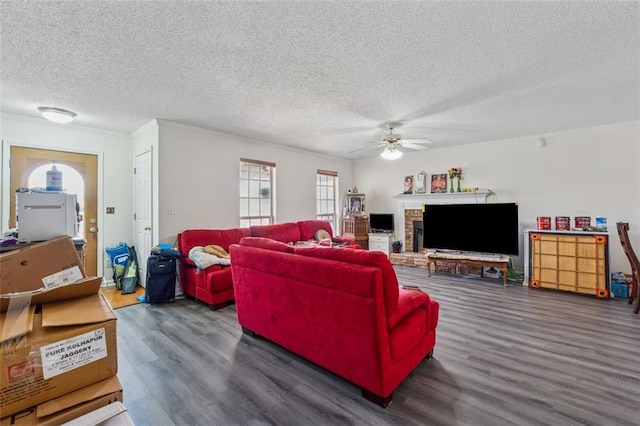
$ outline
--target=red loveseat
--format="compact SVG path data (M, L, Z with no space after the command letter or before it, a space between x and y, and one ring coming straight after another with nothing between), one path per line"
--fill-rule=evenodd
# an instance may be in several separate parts
M239 243L230 246L231 263L238 320L246 334L262 336L360 386L364 397L384 407L391 401L393 392L405 378L423 359L431 357L435 343L439 305L426 294L418 290L400 288L392 265L383 253L346 248L296 247L263 238L243 238Z
M221 230L205 229L189 229L178 234L178 248L182 255L179 268L181 287L185 295L208 304L215 310L223 307L233 301L234 297L231 270L229 266L214 265L202 270L198 271L196 264L189 258L189 252L195 246L219 245L228 252L231 244L239 243L241 237L256 236L264 237L287 243L292 242L312 240L318 230L322 229L326 230L334 242L352 242L349 240L333 236L329 221L315 220L288 223Z
M219 245L228 252L231 244L238 243L241 238L250 236L250 228L235 228L226 230L214 230L198 229L186 230L178 235L178 246L182 256L179 263L180 285L185 295L208 304L213 309L220 309L234 299L231 270L228 266L214 265L202 270L198 271L196 264L189 257L189 252L194 246Z

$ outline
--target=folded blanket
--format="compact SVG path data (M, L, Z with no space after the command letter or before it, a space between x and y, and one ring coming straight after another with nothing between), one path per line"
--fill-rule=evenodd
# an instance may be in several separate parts
M197 266L198 270L205 269L213 265L230 265L230 259L226 258L219 257L215 255L205 252L204 247L200 246L194 246L189 252L188 256Z
M207 253L214 255L218 257L228 259L230 256L221 246L217 245L208 245L204 247L204 251Z

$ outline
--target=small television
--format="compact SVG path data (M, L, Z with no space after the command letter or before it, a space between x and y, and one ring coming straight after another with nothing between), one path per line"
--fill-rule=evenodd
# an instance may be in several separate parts
M442 249L510 255L519 255L519 234L518 207L516 203L488 203L486 204L459 204L437 205L425 205L423 216L423 247L430 249Z
M371 232L376 233L390 233L394 231L394 214L390 213L370 213L369 218L369 224Z

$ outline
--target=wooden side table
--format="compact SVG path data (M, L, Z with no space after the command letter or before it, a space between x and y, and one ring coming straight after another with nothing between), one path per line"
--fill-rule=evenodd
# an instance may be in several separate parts
M369 224L367 216L350 216L343 218L341 236L348 239L354 240L355 243L360 245L363 249L368 250L369 244Z

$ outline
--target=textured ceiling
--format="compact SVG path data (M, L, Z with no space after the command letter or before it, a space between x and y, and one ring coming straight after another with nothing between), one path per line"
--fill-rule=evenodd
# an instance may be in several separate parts
M428 138L440 147L542 134L640 119L640 5L638 1L531 2L365 1L281 2L163 1L1 1L2 112L37 117L37 105L56 106L77 112L76 124L129 133L155 118L193 125L344 158L361 158L379 153L375 150L348 154L383 136L382 123L392 120L405 122L396 132L407 138Z

